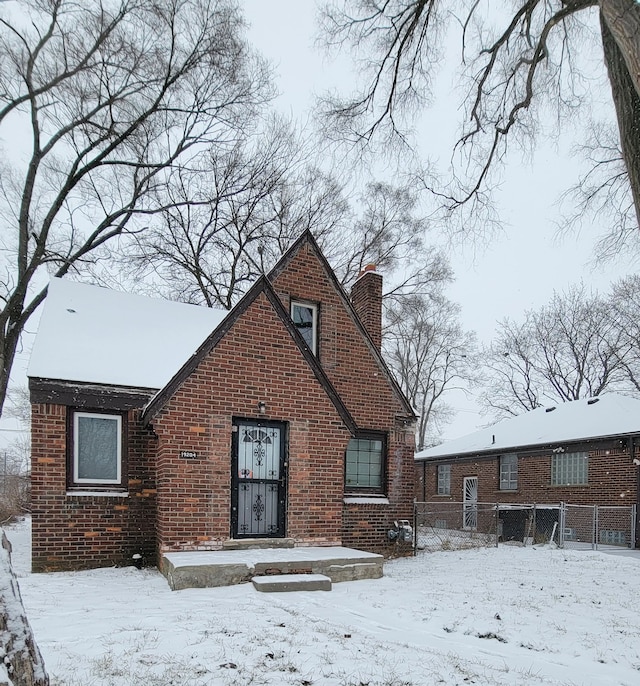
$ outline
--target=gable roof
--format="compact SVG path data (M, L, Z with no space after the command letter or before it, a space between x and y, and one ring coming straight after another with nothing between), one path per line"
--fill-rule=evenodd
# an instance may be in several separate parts
M314 374L324 389L339 415L351 433L355 434L357 427L354 420L299 331L294 325L266 277L262 275L218 327L206 338L195 352L174 375L168 383L152 398L143 411L142 419L145 424L149 423L206 356L210 353L238 319L262 292L266 296L285 328L291 336Z
M396 395L402 404L407 416L413 420L417 417L414 409L397 382L383 358L380 351L363 325L342 285L338 280L312 233L307 228L290 247L266 277L273 283L277 277L287 266L301 247L306 243L311 247L331 283L335 289L342 303L349 313L373 357Z
M562 403L552 407L541 408L504 420L484 429L416 453L415 459L425 461L443 458L496 453L556 444L626 436L640 434L640 400L616 394L606 394L595 398L583 399Z
M51 278L27 372L29 377L109 385L154 389L162 388L209 334L220 324L228 312L209 308L131 294L58 278Z

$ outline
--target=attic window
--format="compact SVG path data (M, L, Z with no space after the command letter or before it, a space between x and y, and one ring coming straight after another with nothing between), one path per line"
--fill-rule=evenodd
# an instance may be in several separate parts
M317 323L318 305L306 302L291 301L291 317L295 326L298 330L307 344L313 355L317 354Z

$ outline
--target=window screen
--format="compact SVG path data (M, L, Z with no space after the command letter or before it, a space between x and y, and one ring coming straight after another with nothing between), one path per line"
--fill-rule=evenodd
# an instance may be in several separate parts
M119 484L121 480L121 450L122 418L118 415L111 415L77 412L74 416L74 483Z

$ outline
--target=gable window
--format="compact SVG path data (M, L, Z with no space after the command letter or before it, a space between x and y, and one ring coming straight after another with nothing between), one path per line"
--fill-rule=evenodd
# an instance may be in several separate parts
M372 492L382 492L384 478L385 442L382 436L377 437L370 437L352 438L349 442L346 453L345 468L345 490L366 490Z
M294 301L291 302L291 316L295 326L301 334L313 354L317 354L317 319L318 309L316 304Z
M437 470L437 495L450 495L451 491L451 465L438 465Z
M73 412L71 431L70 470L70 486L119 488L124 486L123 451L123 416L119 414L110 414L99 412L83 412Z
M560 453L552 455L551 468L551 484L556 486L565 485L569 486L576 485L584 485L588 484L588 452L573 452L571 453Z
M516 454L506 454L501 456L500 457L500 490L517 490L518 486L518 459Z

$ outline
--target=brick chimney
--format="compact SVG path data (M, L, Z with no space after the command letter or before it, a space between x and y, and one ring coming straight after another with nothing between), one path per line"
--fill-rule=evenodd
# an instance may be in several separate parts
M382 324L382 276L376 272L376 266L368 263L360 273L351 290L351 303L378 350L381 350Z

